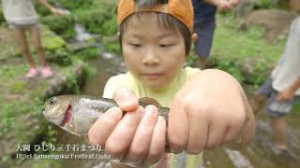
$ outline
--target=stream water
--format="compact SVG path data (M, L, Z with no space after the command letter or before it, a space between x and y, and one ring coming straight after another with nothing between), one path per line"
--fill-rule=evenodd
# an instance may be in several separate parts
M287 144L290 156L277 156L274 152L274 147L272 141L272 131L270 126L268 117L261 111L256 117L256 122L257 130L254 142L246 149L238 151L227 149L223 147L204 152L204 156L206 167L211 168L296 168L300 167L300 113L292 113L286 117L288 125L289 123ZM101 96L103 91L104 85L110 76L126 71L123 63L120 57L114 56L106 52L103 56L101 56L94 60L90 61L89 65L96 69L96 74L88 79L82 89L82 94L97 96ZM88 159L82 160L63 160L63 167L100 168L109 168L110 166L107 160L98 160ZM88 144L87 140L69 134L59 130L59 135L58 144L77 144L84 143ZM250 97L254 90L252 86L245 86L246 91Z

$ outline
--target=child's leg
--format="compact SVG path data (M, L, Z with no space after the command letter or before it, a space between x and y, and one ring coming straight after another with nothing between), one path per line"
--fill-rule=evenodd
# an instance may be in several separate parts
M274 142L277 149L282 149L282 150L286 149L286 142L287 126L284 116L290 112L292 108L294 103L294 99L286 101L281 101L277 99L278 95L278 93L277 91L273 91L271 94L269 102L266 109L267 114L270 116L272 125Z
M33 26L29 29L32 41L36 49L38 55L41 61L42 68L41 71L42 77L45 78L51 77L53 74L52 70L46 64L45 56L45 52L41 44L41 41L40 32L39 28L35 25L36 26Z
M208 58L208 56L196 56L198 57L195 63L195 66L200 69L202 70L206 68L206 61Z
M275 144L278 149L286 149L286 134L287 126L284 117L274 118L276 117L271 117L272 124Z
M266 99L266 98L257 91L256 93L255 91L255 94L254 99L250 101L253 112L255 115L261 110L263 106Z
M17 27L14 32L15 32L15 38L19 45L21 52L23 56L30 66L31 68L35 68L35 63L30 54L30 51L28 43L26 37L25 30L21 29L17 29Z
M197 32L198 37L195 42L194 45L195 49L195 53L197 56L198 57L195 63L196 67L201 68L199 69L203 69L207 68L205 66L207 60L210 55L211 46L213 41L213 37L215 28L215 22L213 21L205 23L199 22L195 22L194 27L196 34Z
M263 84L255 93L254 99L251 101L250 101L252 109L255 115L261 110L263 105L264 105L266 99L270 97L272 90L272 81L270 77L268 77Z
M31 39L36 49L38 55L41 61L41 63L42 67L46 67L45 54L44 49L42 47L41 42L40 31L38 27L37 26L33 26L29 29L30 33Z

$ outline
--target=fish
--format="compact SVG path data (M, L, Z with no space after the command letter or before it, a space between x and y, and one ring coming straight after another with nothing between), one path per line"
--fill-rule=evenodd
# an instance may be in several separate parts
M113 107L117 106L117 104L113 99L103 98L98 98L86 95L60 95L52 97L45 101L45 109L43 110L43 114L46 119L69 133L82 137L83 137L87 140L88 131L98 118L102 115L109 109ZM139 105L145 107L151 104L157 106L158 110L160 116L164 117L167 124L169 109L170 108L162 107L156 100L146 97L139 99ZM168 144L167 132L166 131L165 148L165 152L170 153L170 148ZM106 150L99 150L98 154L104 155ZM126 163L128 165L135 166L134 164ZM150 165L145 165L142 167L150 167ZM123 112L123 115L127 112Z
M104 98L97 98L92 96L84 95L60 95L52 97L45 101L45 108L43 112L44 117L49 121L58 126L64 130L72 134L79 136L87 136L89 130L99 117L105 113L109 109L115 106L117 106L116 102L112 99ZM148 97L144 97L139 99L139 105L144 107L151 104L157 106L158 110L160 116L164 117L167 122L168 118L169 108L163 107L154 99Z

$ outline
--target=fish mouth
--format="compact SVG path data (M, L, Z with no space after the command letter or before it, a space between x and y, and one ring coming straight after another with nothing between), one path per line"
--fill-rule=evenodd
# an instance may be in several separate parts
M71 114L72 108L72 107L73 106L69 105L65 112L65 115L60 125L62 128L64 126L70 121L72 117L72 112Z

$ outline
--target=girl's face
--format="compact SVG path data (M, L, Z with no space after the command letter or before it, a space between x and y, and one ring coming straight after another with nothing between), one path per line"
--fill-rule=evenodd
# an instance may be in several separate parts
M126 26L123 37L122 44L123 54L126 66L131 73L144 85L153 90L159 89L170 83L181 70L184 64L186 56L184 40L182 35L177 31L170 30L159 24L157 14L143 14L139 17L135 16L130 17Z

